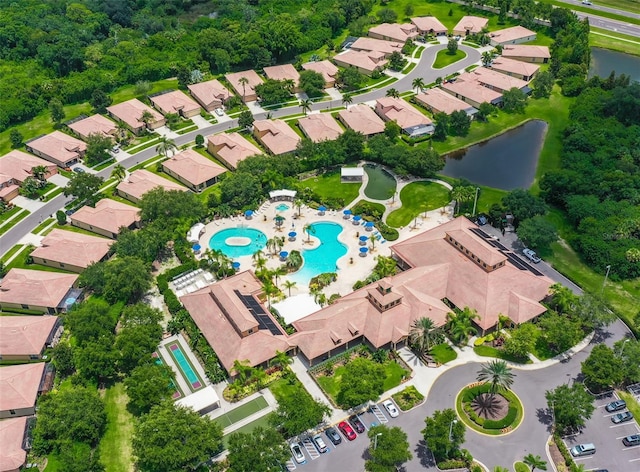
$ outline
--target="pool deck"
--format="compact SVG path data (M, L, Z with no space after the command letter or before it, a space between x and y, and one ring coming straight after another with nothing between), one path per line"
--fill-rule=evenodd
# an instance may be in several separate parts
M175 381L186 397L195 391L193 387L189 384L188 380L184 378L179 368L176 364L172 356L168 351L168 345L178 342L182 351L189 361L196 372L204 381L206 386L212 384L206 376L204 370L189 347L185 338L180 334L168 337L162 340L158 347L158 351L164 364L170 367L175 372Z

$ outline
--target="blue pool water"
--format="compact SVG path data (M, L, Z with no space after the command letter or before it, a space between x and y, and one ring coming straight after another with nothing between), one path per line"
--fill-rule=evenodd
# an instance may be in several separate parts
M257 229L245 227L239 227L237 228L229 228L218 232L213 235L209 242L209 247L212 249L220 250L226 255L231 258L243 256L252 255L259 250L261 250L266 246L267 238L265 234ZM226 240L231 237L242 237L249 238L251 242L246 246L231 246L226 243Z
M291 208L287 205L282 203L275 207L275 209L280 212L288 210Z
M173 344L168 347L175 358L182 372L185 376L190 385L194 388L198 388L203 387L197 375L192 368L181 348L177 344Z
M302 251L303 265L300 270L291 275L291 279L301 285L307 285L312 278L322 273L331 272L337 272L336 261L347 253L347 247L338 240L338 235L343 231L343 227L339 224L330 222L319 222L311 225L316 230L311 236L320 239L320 245L313 249ZM306 234L302 236L307 238Z

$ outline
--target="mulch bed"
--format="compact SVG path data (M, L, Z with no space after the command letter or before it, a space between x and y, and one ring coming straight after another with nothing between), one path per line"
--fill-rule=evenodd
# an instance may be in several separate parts
M509 407L509 403L507 399L501 395L495 394L491 400L490 408L482 408L481 405L484 402L477 403L475 400L470 403L474 411L478 416L487 420L499 420L507 416ZM481 396L489 397L489 394L482 394Z

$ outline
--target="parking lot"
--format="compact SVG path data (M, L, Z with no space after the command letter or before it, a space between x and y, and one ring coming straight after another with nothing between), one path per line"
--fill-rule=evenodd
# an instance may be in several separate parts
M300 464L291 458L286 464L289 471L300 470L307 472L335 472L339 470L359 470L363 468L362 460L370 443L367 433L372 426L382 424L393 426L394 421L380 403L365 411L358 413L359 418L366 428L363 434L357 434L356 440L348 441L342 432L338 430L337 425L333 425L342 439L341 443L334 445L326 435L324 431L320 433L329 450L323 454L319 453L310 439L304 439L301 443L306 463Z
M621 438L634 434L640 433L637 419L623 423L615 424L611 421L611 417L618 413L628 411L625 409L615 412L607 412L605 407L608 403L618 399L617 395L613 394L596 400L593 405L597 408L581 433L564 439L568 448L585 443L593 443L596 448L596 453L588 456L573 458L577 464L584 464L586 470L607 469L611 472L637 472L640 468L640 446L625 447Z

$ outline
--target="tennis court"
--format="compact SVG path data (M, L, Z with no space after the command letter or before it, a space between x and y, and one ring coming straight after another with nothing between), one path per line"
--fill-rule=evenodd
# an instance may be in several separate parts
M246 418L251 415L267 407L268 403L263 396L259 396L243 405L232 410L214 419L223 429Z

